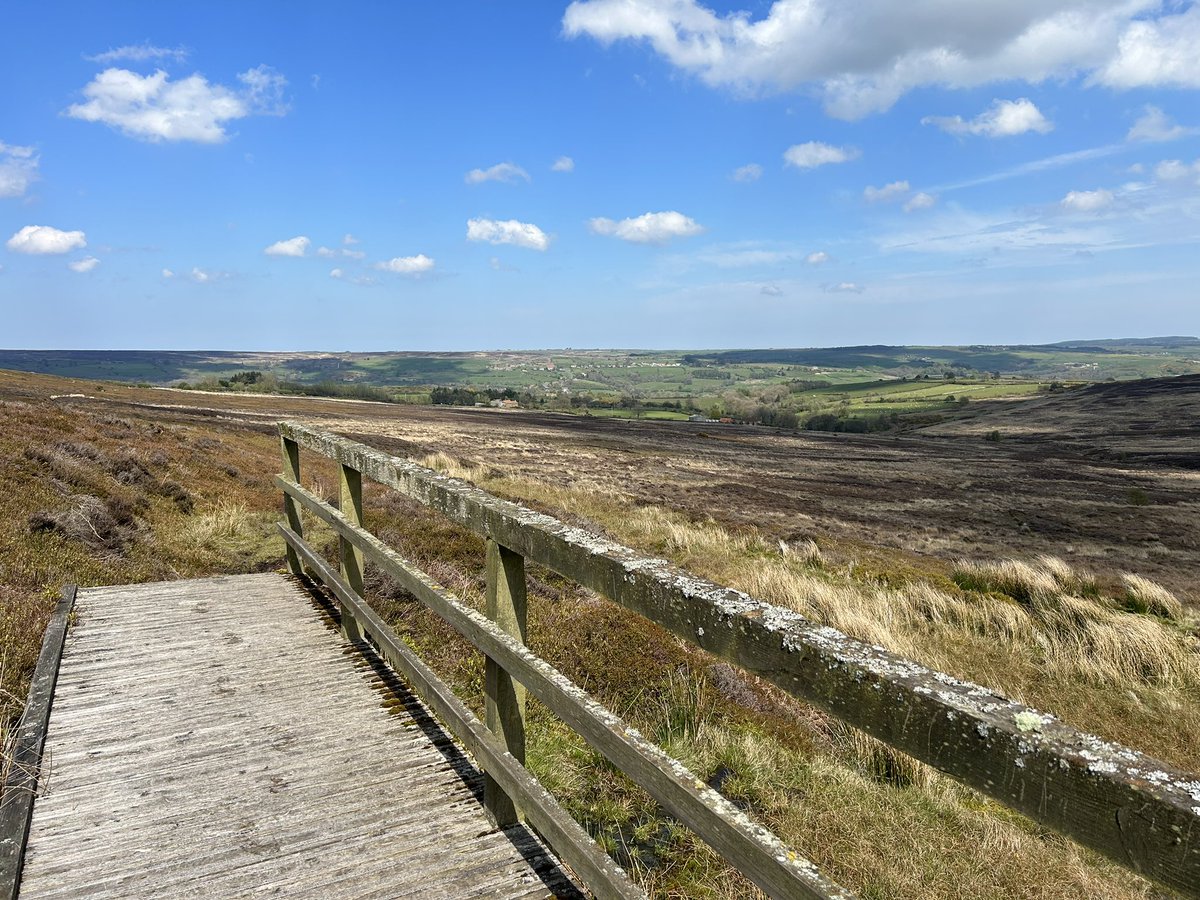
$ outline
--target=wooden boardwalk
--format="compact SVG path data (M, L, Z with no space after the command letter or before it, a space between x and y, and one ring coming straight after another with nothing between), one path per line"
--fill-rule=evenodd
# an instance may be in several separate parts
M298 584L278 575L265 574L82 590L63 658L46 744L49 785L35 803L21 889L21 897L295 896L300 897L525 897L578 896L553 859L523 826L499 831L488 823L480 803L481 776L417 702L369 652L364 656L345 643L322 607Z

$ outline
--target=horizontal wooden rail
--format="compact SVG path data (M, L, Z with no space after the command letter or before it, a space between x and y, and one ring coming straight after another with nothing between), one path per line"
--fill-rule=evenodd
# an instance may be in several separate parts
M290 496L333 527L341 539L355 545L397 583L449 623L456 630L525 686L529 691L674 815L772 897L848 898L849 894L718 793L592 698L572 682L483 615L469 607L373 535L349 522L341 513L301 487L277 477L276 482Z
M0 797L0 899L12 900L18 895L34 800L41 775L42 755L70 614L74 606L77 590L75 584L64 587L47 626L32 678L25 708L13 742L10 769Z
M418 696L501 786L525 811L529 822L580 876L595 895L602 898L642 898L646 896L521 764L510 755L499 740L415 654L350 586L292 530L281 523L277 526L286 543L354 615L368 643L377 648L384 660L400 673Z
M446 515L451 520L612 599L704 649L766 679L843 720L1135 870L1190 896L1200 897L1200 779L1127 747L1072 729L1052 716L1023 706L978 685L956 679L739 592L696 577L667 563L489 494L470 485L356 442L295 423L280 423L282 436L350 467Z

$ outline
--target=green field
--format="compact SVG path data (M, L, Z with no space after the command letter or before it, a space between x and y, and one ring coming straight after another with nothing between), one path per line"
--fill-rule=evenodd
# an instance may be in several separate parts
M871 420L871 430L902 426L906 418L946 417L970 403L1024 398L1058 385L1200 373L1200 340L1188 336L1009 346L909 347L873 346L798 349L695 351L568 350L441 353L387 352L376 353L148 351L0 350L0 368L84 378L204 389L304 393L393 402L428 403L435 388L468 391L447 402L473 404L504 396L519 400L521 406L610 416L681 419L693 414L789 427L809 426L816 416L836 430L829 418ZM245 373L261 373L250 383Z

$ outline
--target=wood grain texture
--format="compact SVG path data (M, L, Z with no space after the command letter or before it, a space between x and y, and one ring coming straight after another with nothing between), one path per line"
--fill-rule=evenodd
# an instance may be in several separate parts
M490 494L469 484L336 435L290 421L279 424L282 435L440 512L452 520L627 607L699 647L767 679L796 696L1130 868L1189 896L1200 897L1200 774L1185 772L1130 748L1074 729L1050 714L1024 706L982 686L957 679L737 591L697 577L669 563Z
M578 895L543 847L521 826L499 831L490 825L480 803L482 777L402 684L381 676L363 656L344 643L331 619L297 582L266 574L79 591L79 622L67 640L46 745L50 774L48 789L34 805L21 897L242 897L258 893L310 897L542 897Z
M467 606L374 536L349 522L339 511L297 485L290 485L280 479L281 486L309 510L332 526L339 535L356 543L387 575L458 630L461 635L496 662L573 729L773 899L848 900L853 896L793 850L660 748L649 741L488 618ZM281 524L278 528L308 566L350 606L358 601L305 542ZM387 636L381 622L377 623L379 639ZM569 860L565 849L555 847Z
M27 700L12 748L11 766L0 797L0 896L8 900L17 896L25 855L34 799L43 776L44 744L56 686L69 618L77 596L77 586L69 585L64 588L46 629L31 682Z
M486 554L486 615L501 629L523 645L527 640L527 600L523 558L488 540ZM525 688L493 658L485 656L485 723L502 741L511 755L523 765L526 758L526 705ZM485 770L485 807L495 822L502 826L517 823L520 819L519 810L498 784ZM348 517L350 524L361 525Z
M525 767L510 754L503 743L395 633L362 598L354 594L334 569L297 535L281 523L277 529L319 580L335 595L344 607L351 607L363 626L366 649L377 651L388 665L403 676L419 697L475 758L481 761L491 776L527 815L527 819L574 871L598 900L645 900L645 895L542 786Z

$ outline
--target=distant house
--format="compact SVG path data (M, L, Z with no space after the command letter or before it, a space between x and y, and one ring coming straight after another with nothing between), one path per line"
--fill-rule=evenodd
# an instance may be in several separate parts
M518 401L511 399L495 399L490 401L489 405L494 408L511 409L515 409L520 408Z
M709 421L707 417L703 415L699 414L693 414L688 417L688 421L693 422L704 422Z
M733 424L734 420L730 417L721 417L718 421L722 424Z

